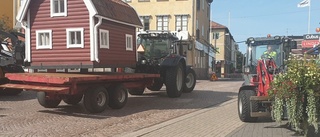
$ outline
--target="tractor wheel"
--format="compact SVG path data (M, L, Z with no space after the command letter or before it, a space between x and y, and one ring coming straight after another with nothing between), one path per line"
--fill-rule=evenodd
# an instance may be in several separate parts
M83 101L85 109L89 112L92 113L98 113L102 112L107 108L109 100L109 96L107 91L104 87L100 86L96 88L95 88L92 90L87 90L84 94L84 101Z
M63 100L66 104L73 105L75 105L79 103L82 99L83 95L81 94L77 94L79 95L70 95L66 96Z
M243 90L239 92L238 97L238 114L241 121L246 122L254 122L259 118L255 117L251 117L250 112L250 97L252 96L256 96L256 93L252 90ZM258 108L258 103L256 101L252 101L252 110L253 112L257 112Z
M153 85L152 85L148 87L147 88L152 91L158 91L162 88L163 84L163 82L161 78L156 78L155 80L154 78L154 81Z
M110 87L108 90L109 96L110 96L109 101L109 107L113 109L120 109L124 107L127 102L128 98L128 95L127 88L126 88L121 84L119 84L114 87Z
M183 90L184 93L188 93L192 92L196 84L196 75L194 70L192 69L188 69L186 75L187 75L186 78Z
M184 74L184 68L183 68L181 63L178 64L178 65L174 67L168 68L166 72L165 83L166 87L167 95L172 98L180 97L181 96L185 79Z
M46 98L47 94L46 92L37 92L37 98L40 105L46 108L55 108L60 104L61 100L62 99L50 99L50 101L47 97Z
M141 89L131 89L127 91L132 95L142 95L144 92L145 88Z

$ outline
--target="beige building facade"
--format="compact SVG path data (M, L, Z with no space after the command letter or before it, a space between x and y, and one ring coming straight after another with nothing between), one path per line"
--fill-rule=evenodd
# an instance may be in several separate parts
M211 33L210 38L211 43L213 46L217 51L217 52L214 59L211 60L213 60L212 64L215 72L219 77L227 77L232 73L234 73L236 65L236 53L238 50L238 45L235 41L231 33L227 27L218 23L211 21Z
M169 31L177 34L177 36L181 39L184 46L183 50L187 53L187 65L193 66L193 67L196 72L198 79L207 79L209 74L208 70L209 66L209 56L214 56L212 46L210 46L209 38L210 32L210 8L212 0L123 0L133 7L137 12L144 26L140 31L147 31L151 30L164 31Z

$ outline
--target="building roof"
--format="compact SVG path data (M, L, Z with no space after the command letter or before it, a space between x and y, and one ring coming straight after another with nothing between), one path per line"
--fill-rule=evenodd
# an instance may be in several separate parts
M212 29L216 29L220 28L223 29L227 29L227 27L216 22L212 21L210 22L211 24L210 25Z
M99 15L105 19L115 21L120 23L138 27L142 27L142 24L138 16L136 11L129 5L121 0L83 0L92 16ZM33 0L26 0L21 7L16 18L18 22L22 22L22 21L25 17L28 8L30 3Z
M103 16L103 17L119 21L131 24L138 26L142 26L141 22L138 16L136 11L129 5L121 0L91 0L96 10L98 15Z

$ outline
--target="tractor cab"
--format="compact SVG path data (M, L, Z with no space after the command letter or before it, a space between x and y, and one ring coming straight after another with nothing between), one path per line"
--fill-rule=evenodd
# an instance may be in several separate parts
M170 54L178 53L179 49L176 42L179 39L174 35L170 33L148 32L146 33L142 33L138 34L138 39L137 43L139 44L138 46L138 50L137 50L140 56L143 56L148 59L160 59L169 55Z
M258 61L260 60L264 60L266 61L273 60L278 70L280 70L284 69L284 59L288 59L290 51L295 48L296 48L296 41L294 41L290 38L286 37L274 36L276 37L260 37L254 38L252 37L247 39L246 43L248 47L247 46L247 50L246 57L244 63L246 63L242 66L244 66L243 72L246 74L256 74L257 72L256 67L257 69Z

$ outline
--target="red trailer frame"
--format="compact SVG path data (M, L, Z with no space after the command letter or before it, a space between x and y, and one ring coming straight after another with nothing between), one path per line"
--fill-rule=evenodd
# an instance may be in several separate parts
M129 73L113 73L90 73L86 74L66 73L6 73L5 76L11 81L6 84L0 85L1 88L6 88L24 89L38 91L37 96L39 103L43 106L48 108L52 108L57 107L62 100L69 104L76 104L80 102L83 96L85 109L93 113L100 112L104 111L107 106L113 108L118 109L123 107L127 101L128 95L127 90L144 90L148 86L152 85L155 78L159 78L161 76L157 74Z

